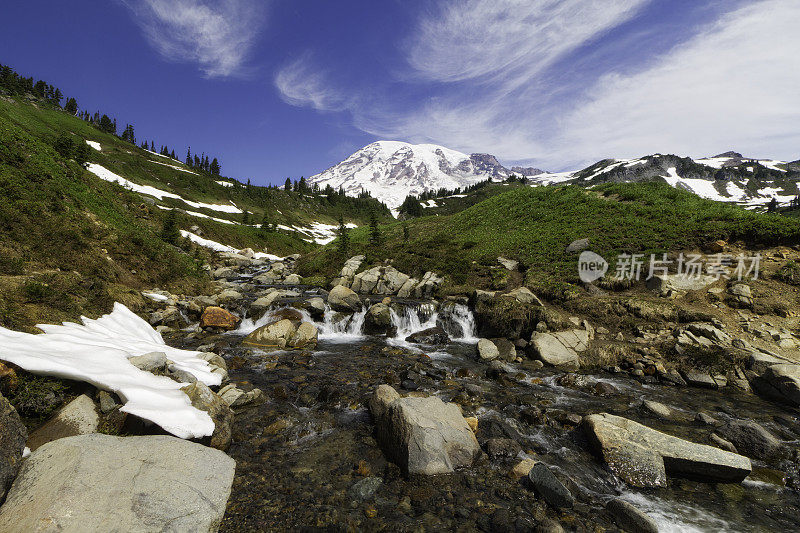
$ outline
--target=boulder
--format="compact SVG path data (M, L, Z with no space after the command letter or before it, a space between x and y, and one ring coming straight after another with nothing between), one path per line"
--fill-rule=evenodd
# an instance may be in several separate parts
M381 277L380 267L375 267L359 273L355 276L351 287L354 292L364 294L368 294L373 293L377 287L379 281Z
M296 327L292 320L284 319L266 325L259 328L252 332L244 339L243 343L263 348L284 349L288 345L296 331Z
M494 338L490 339L496 346L499 352L499 359L512 362L516 360L517 352L515 344L507 339L503 338Z
M238 317L230 312L220 307L211 306L213 307L207 307L203 312L200 319L200 327L214 327L226 330L231 330L235 329L239 321Z
M632 533L658 533L659 529L657 523L649 516L631 504L618 498L614 498L606 504L606 509L620 528L624 531Z
M520 287L513 290L508 293L503 295L503 297L508 297L513 298L523 305L530 305L543 306L542 302L528 289L525 287Z
M768 461L774 461L783 456L785 450L780 440L758 423L748 420L732 421L718 428L717 432L726 440L733 444L738 452L748 457Z
M19 469L26 443L27 431L15 409L6 398L0 395L0 502L4 498Z
M321 319L324 317L325 307L325 302L322 298L318 297L314 297L307 300L303 303L303 308L310 314L312 318L317 319Z
M590 244L590 240L587 238L582 238L572 242L567 246L565 251L568 253L576 253L584 250L588 248Z
M390 295L397 294L402 287L411 279L410 276L399 271L393 267L387 265L383 270L381 277L376 288L376 294L388 294Z
M611 471L625 482L634 487L667 487L667 474L696 479L701 481L728 483L741 481L753 470L750 460L746 457L706 445L698 444L665 434L638 423L618 416L602 413L583 417L582 426L588 437L602 456Z
M528 474L528 479L531 485L538 494L552 507L558 509L574 507L575 499L571 493L552 472L548 466L543 463L536 463L531 469Z
M166 369L168 362L165 352L151 352L138 356L130 357L128 360L132 365L141 370L152 373L162 372Z
M703 290L718 280L716 277L708 275L689 276L682 274L658 274L649 278L646 283L647 288L662 293L666 293L670 291L680 291L684 292L688 291Z
M479 356L481 360L486 361L491 361L496 359L501 355L497 347L491 340L487 339L480 339L477 344L477 351Z
M498 257L498 262L505 268L510 271L514 271L518 270L519 262L515 260L505 258L501 256L502 257Z
M590 337L590 331L586 329L574 329L565 331L553 333L551 334L555 337L567 348L578 352L582 352L588 349Z
M242 299L242 294L236 290L230 289L226 289L221 292L216 296L216 300L219 304L236 302Z
M473 295L474 304L476 305L480 303L488 303L492 301L496 296L496 291L487 291L476 289Z
M331 308L336 311L351 312L355 312L361 309L362 306L361 301L357 294L352 290L340 285L337 285L328 293L328 303Z
M331 283L331 287L342 285L349 287L352 283L356 273L365 259L364 255L359 255L350 258L345 263L337 278Z
M230 407L220 396L215 393L206 385L199 381L197 381L180 389L186 393L194 407L209 414L215 425L214 431L211 435L209 445L213 448L222 450L226 450L230 444L232 432L232 428L234 415Z
M311 349L317 346L318 338L318 329L312 322L302 322L297 329L289 342L289 345L294 348L306 348Z
M433 297L436 292L443 281L443 278L438 277L435 273L429 271L424 274L422 279L414 289L414 296L417 298L428 298Z
M769 384L788 402L796 406L800 406L800 365L788 363L783 363L770 366L766 369L762 377Z
M284 319L292 321L296 327L300 325L304 318L302 313L298 310L294 308L282 308L274 311L271 315L272 320L275 321L283 320Z
M255 313L262 313L274 305L279 300L285 298L299 297L300 293L290 290L272 290L265 295L255 300L250 306L251 311Z
M302 278L297 274L292 273L294 274L289 274L284 280L284 284L291 285L298 285L302 283Z
M98 431L100 420L96 407L92 399L85 395L81 395L61 409L56 415L35 431L28 438L27 447L33 451L47 443L62 438L93 433Z
M529 347L540 360L545 363L567 371L574 371L578 370L580 365L578 355L575 350L564 345L558 336L548 333L536 332L532 335Z
M369 308L365 316L364 325L364 332L370 334L386 334L392 329L392 319L391 310L389 306L383 303L377 303Z
M395 398L387 388L382 386L377 390L369 406L376 407L373 411L378 439L388 458L400 466L406 474L419 474L428 475L450 473L457 468L471 465L473 460L481 451L474 434L464 418L460 407L453 403L445 403L437 397L417 397Z
M0 511L0 530L22 532L65 531L179 531L212 532L219 528L230 492L236 463L221 451L170 436L117 437L99 434L63 438L47 444L31 454L25 462Z
M248 392L242 390L232 384L230 384L220 389L218 394L222 400L232 408L242 407L248 405L260 402L264 396L261 390L257 388L255 388Z
M405 340L408 342L431 345L441 345L448 344L450 340L449 336L443 328L436 326L437 327L430 328L420 331L408 336Z
M413 294L414 290L419 281L413 278L409 278L402 286L397 292L397 296L401 298L409 298Z

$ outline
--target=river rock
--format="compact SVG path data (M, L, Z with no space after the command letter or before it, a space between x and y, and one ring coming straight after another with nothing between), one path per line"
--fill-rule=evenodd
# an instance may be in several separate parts
M27 431L15 409L6 398L0 395L0 501L2 501L19 469L25 447L26 447Z
M294 348L312 348L316 346L318 341L318 329L312 322L302 322L297 329L289 342L289 345Z
M746 457L706 445L698 444L665 434L638 423L618 416L602 413L584 417L582 425L589 439L601 453L610 470L628 484L637 487L666 487L666 472L672 475L694 478L708 482L739 482L752 471L750 460Z
M535 459L528 458L524 458L515 464L512 468L509 473L509 477L513 479L519 479L524 477L528 475L530 471L536 463Z
M391 310L389 306L383 303L377 303L369 308L365 316L364 325L364 332L370 334L387 334L392 327L392 319Z
M235 461L220 451L170 436L117 437L99 434L91 434L60 439L43 446L31 454L24 463L4 505L0 509L0 530L9 532L80 531L181 531L216 532L224 514L234 475Z
M360 255L349 258L345 263L337 278L332 281L331 287L342 285L349 287L352 283L354 277L356 273L365 259L364 255Z
M93 433L97 432L99 427L99 416L93 400L86 395L81 395L61 409L58 413L30 435L26 446L34 451L46 443L62 438Z
M606 509L613 518L619 527L626 532L633 533L658 533L659 529L657 524L653 519L630 503L618 498L610 500L606 505Z
M194 407L209 414L215 425L214 431L210 438L209 445L214 448L222 450L226 450L230 444L232 432L232 428L234 415L229 405L206 385L199 381L197 381L180 389L186 393Z
M481 360L486 361L492 361L496 359L501 355L497 347L491 340L485 339L480 339L477 344L477 348L478 354Z
M242 294L236 290L230 289L226 289L216 295L216 299L219 304L236 302L242 299Z
M444 280L433 272L429 271L424 274L422 279L414 289L414 296L417 298L432 298Z
M232 408L236 408L260 402L265 397L260 389L255 388L248 392L242 390L232 384L229 384L219 390L218 394L222 400Z
M273 290L261 297L255 300L250 306L251 311L255 313L262 313L274 305L279 300L285 298L299 297L300 293L290 290L284 290L280 289L278 290Z
M777 391L780 396L788 402L796 406L800 406L800 365L788 363L783 363L770 366L765 370L762 378Z
M130 357L128 360L132 365L141 370L148 372L154 373L163 371L166 367L168 363L166 355L164 352L151 352L138 356Z
M550 333L534 332L531 338L529 348L539 359L545 363L567 371L577 371L580 365L579 361L579 357L575 350L564 345L560 338Z
M408 336L405 340L408 342L431 345L441 345L448 344L451 340L443 328L437 326L435 327L426 329Z
M528 474L528 479L531 485L540 496L551 506L557 509L568 508L574 507L575 499L571 493L552 472L548 466L543 463L536 463L531 469Z
M337 285L328 293L328 303L334 311L353 312L360 310L362 305L359 297L354 291L341 285Z
M748 420L742 421L733 421L717 428L717 432L728 441L732 443L738 452L748 457L770 461L778 459L784 454L784 448L781 442L771 433L758 423Z
M473 458L481 452L474 434L464 418L460 407L453 403L445 403L437 397L415 397L397 398L385 386L380 386L370 403L375 421L378 440L388 458L400 466L405 473L429 475L453 472L455 468L472 465Z
M308 311L312 318L317 319L321 319L324 317L325 309L325 302L322 298L318 297L314 297L307 300L303 303L303 308Z
M223 308L214 306L210 307L207 307L203 312L200 319L200 327L215 327L227 330L231 330L235 329L239 321L239 318Z
M302 280L302 279L298 274L293 273L289 275L284 279L283 283L287 285L297 285L301 284Z
M640 411L647 416L658 418L664 420L686 420L688 417L676 410L659 402L644 399L640 405Z
M259 328L252 332L244 339L243 343L264 348L272 348L283 349L287 347L296 331L296 327L292 320L284 319L266 325Z
M499 359L512 362L516 360L517 355L517 351L514 343L504 338L494 338L490 339L495 345L497 347L499 354Z

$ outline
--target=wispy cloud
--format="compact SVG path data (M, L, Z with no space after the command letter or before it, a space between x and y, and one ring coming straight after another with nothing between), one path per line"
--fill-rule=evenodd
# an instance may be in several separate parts
M334 111L341 110L347 107L349 102L342 92L334 87L326 71L316 64L311 55L307 53L280 68L274 78L274 83L282 99L291 105L312 107L321 111Z
M194 0L121 0L132 12L137 23L142 29L149 43L166 59L172 61L196 63L207 77L223 77L239 75L245 72L245 63L263 25L265 18L264 2L260 0L220 0L216 1Z
M731 149L747 152L754 156L798 157L800 150L800 100L797 96L800 83L800 34L796 30L800 21L800 4L793 0L766 0L749 5L724 15L716 22L640 71L629 75L609 74L603 77L587 92L583 101L567 114L560 126L562 134L551 142L544 159L554 163L575 160L577 153L584 157L633 156L657 152L669 152L691 155L709 155Z

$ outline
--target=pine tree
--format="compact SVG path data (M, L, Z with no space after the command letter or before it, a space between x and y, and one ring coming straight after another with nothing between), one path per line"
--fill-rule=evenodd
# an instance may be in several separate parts
M342 256L346 257L348 253L349 247L349 240L348 229L344 222L343 216L340 215L339 220L338 237L339 235L339 251Z
M292 189L292 184L290 178L287 177L284 186L284 190L287 191L291 191Z
M273 231L273 228L270 221L269 214L266 210L262 219L262 220L260 228L264 233L268 233Z
M193 159L192 158L190 147L187 150L186 161L186 165L190 167L192 166Z
M381 242L381 236L375 211L373 210L370 214L370 235L369 239L370 245L375 246L380 246Z
M103 114L99 121L99 129L105 133L116 134L116 123L111 120L107 115Z
M160 236L162 240L170 244L177 246L181 237L177 222L177 211L172 208L167 214L164 220Z
M78 105L76 99L71 97L66 101L65 106L64 108L66 112L72 115L76 115L78 110Z
M210 170L213 175L220 175L221 170L217 159L215 156L212 161L210 165Z
M245 225L249 225L250 221L250 215L249 211L245 209L243 213L242 220L242 224Z
M61 103L62 98L63 100L63 95L60 89L56 88L53 95L53 99L54 103L60 107Z

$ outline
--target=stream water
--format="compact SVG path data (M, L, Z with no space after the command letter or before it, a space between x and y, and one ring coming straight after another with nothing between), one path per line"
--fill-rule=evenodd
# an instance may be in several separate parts
M623 497L657 520L662 531L800 531L800 498L797 489L785 486L786 473L796 476L797 463L790 460L770 466L755 460L753 474L741 484L711 484L671 478L667 489L639 490L625 486L593 455L577 422L582 415L600 412L618 414L688 440L706 444L713 429L691 421L700 410L721 421L752 418L778 436L790 450L800 448L797 412L736 390L712 391L643 383L626 375L576 374L565 381L563 373L537 368L529 361L492 370L476 359L474 322L467 306L449 303L441 308L429 302L407 302L391 314L397 333L391 337L363 336L364 312L345 318L328 310L318 322L319 343L315 351L267 352L241 346L243 336L271 319L244 320L238 331L210 339L229 362L231 380L242 388L259 387L269 401L238 413L229 454L237 461L236 475L222 530L393 530L524 531L549 518L557 518L566 529L595 530L597 525L615 530L602 505L612 497ZM470 468L451 475L420 479L403 477L397 467L387 462L376 443L366 401L376 386L388 382L404 394L427 393L461 404L465 415L479 417L478 442L495 437L513 439L522 447L505 457L482 457ZM558 470L579 502L573 510L556 514L520 480L510 478L507 471L522 457L533 457ZM422 346L405 342L407 335L437 325L446 324L453 341L445 346ZM686 414L687 421L670 422L644 417L636 406L644 399L659 401ZM303 298L315 295L313 290L306 290Z

